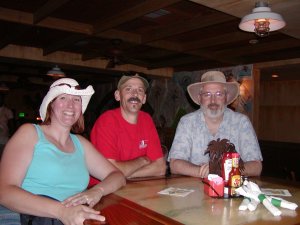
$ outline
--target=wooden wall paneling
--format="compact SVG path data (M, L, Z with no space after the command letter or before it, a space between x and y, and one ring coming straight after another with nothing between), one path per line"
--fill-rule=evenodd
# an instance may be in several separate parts
M260 107L259 116L260 120L259 127L259 139L261 140L280 141L285 142L300 143L300 99L296 97L300 95L300 81L263 81L260 85L261 88L260 93Z
M264 86L261 90L261 105L290 105L299 106L300 104L300 98L297 98L297 96L300 96L300 80L288 80L286 81L265 81L261 82L261 86Z
M300 131L299 133L300 126L300 122L299 118L300 112L300 107L294 106L260 106L260 119L259 134L260 132L259 138L260 140L279 141L285 142L300 143Z

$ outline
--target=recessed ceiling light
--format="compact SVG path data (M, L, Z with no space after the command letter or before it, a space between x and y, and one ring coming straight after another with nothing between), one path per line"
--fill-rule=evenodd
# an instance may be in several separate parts
M259 42L258 39L252 39L248 41L250 42L249 43L253 45L258 43Z
M274 74L272 74L272 78L278 78L279 76L280 75Z
M153 12L145 15L145 17L154 19L156 18L160 18L158 17L164 16L170 14L170 12L166 10L160 9L158 10Z

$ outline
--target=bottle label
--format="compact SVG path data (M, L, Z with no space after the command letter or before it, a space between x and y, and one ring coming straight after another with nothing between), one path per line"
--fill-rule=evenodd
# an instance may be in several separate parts
M233 157L232 160L232 166L237 168L238 166L239 168L239 158L237 157Z
M239 175L236 175L232 176L230 183L231 190L230 191L230 195L233 196L237 196L237 193L235 191L237 188L241 186L241 176Z
M225 186L224 189L224 196L222 197L227 198L229 197L229 188Z
M232 178L231 186L236 187L240 187L241 181L241 176L239 175L234 175Z
M228 181L229 177L229 174L232 169L232 159L226 159L224 162L224 176L225 174L224 180L227 181Z

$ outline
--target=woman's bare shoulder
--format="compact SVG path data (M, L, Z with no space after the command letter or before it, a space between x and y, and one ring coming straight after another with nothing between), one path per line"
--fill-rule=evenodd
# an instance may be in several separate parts
M20 126L12 137L13 140L21 138L24 140L33 140L34 137L37 137L37 134L36 129L33 124L27 123Z
M88 139L81 135L77 135L79 134L75 135L77 136L83 147L85 151L88 151L92 149L95 150L94 146L92 144Z
M27 123L26 123L22 125L18 128L17 132L23 132L21 133L26 132L35 132L35 128L33 124Z

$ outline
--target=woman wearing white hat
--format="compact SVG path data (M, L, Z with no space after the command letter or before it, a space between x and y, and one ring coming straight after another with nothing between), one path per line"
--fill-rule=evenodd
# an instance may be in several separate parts
M39 224L38 220L50 221L55 224L83 224L84 219L94 219L100 221L106 220L100 213L92 208L102 197L118 189L125 184L125 179L122 173L117 169L98 152L89 141L81 136L69 133L81 133L84 129L84 123L83 114L94 91L91 85L84 89L80 89L77 81L69 78L62 78L52 84L40 107L40 115L43 121L41 125L26 124L22 125L9 141L5 148L0 166L0 203L10 209L22 213L21 220L22 224ZM89 174L100 179L101 183L86 191L89 180Z

